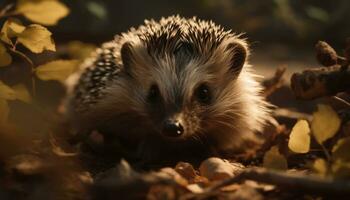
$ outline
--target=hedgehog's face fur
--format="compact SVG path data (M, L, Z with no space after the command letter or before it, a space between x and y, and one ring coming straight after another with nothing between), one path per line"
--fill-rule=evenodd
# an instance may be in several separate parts
M224 98L233 98L231 93L236 80L245 63L248 52L246 44L243 40L233 37L224 39L219 43L216 41L208 41L207 46L199 46L195 43L200 41L190 41L175 35L178 39L172 38L168 39L168 44L160 44L158 41L153 44L146 43L141 41L133 43L128 42L124 43L121 49L121 55L125 71L134 89L138 88L139 95L138 102L133 106L147 117L150 121L150 125L158 134L175 139L183 139L191 137L196 137L212 129L217 128L214 123L219 123L218 127L229 126L233 126L236 114L238 118L240 113L233 113L225 115L226 112L235 112L231 109L218 111L218 109L227 109L222 106ZM216 114L217 111L220 113L220 120ZM232 104L235 100L233 99L227 103ZM130 99L135 99L132 92ZM164 45L170 45L165 48ZM162 39L158 37L155 39Z

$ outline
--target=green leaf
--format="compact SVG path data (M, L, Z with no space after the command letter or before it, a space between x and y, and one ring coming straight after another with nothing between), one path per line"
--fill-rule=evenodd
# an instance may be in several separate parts
M0 99L10 100L14 100L16 99L16 95L12 88L11 88L5 84L1 81L0 82Z
M22 84L19 84L12 87L12 88L15 94L16 98L17 99L24 102L29 103L31 102L31 97L26 87Z
M263 166L266 168L278 170L285 170L288 168L287 161L283 155L281 154L280 153L277 146L273 146L269 151L265 153L263 160Z
M69 9L62 3L58 1L54 0L19 0L17 4L16 11L17 12L24 15L25 17L34 22L39 23L45 25L56 25L60 19L64 18L65 17L69 14Z
M312 166L313 170L319 174L322 175L326 175L328 170L327 162L323 159L321 158L319 158L315 160Z
M77 60L56 60L58 61L53 61L37 67L35 71L36 75L42 80L55 80L63 82L68 76L78 69L79 63L81 63Z
M44 50L48 50L55 51L55 45L53 40L51 37L51 32L49 31L44 27L40 25L34 24L27 26L26 28L22 33L18 35L18 42L23 44L23 45L34 53L40 53L44 51Z
M346 137L346 138L339 139L332 149L332 157L334 160L349 161L350 161L350 137Z
M336 112L330 107L331 106L319 104L317 112L313 112L313 119L311 123L311 127L312 133L319 144L321 144L328 139L333 137L336 134L340 127L341 121Z
M4 24L1 30L0 37L1 40L6 43L10 45L13 45L11 38L16 37L25 30L25 26L23 26L21 22L17 19L12 18L12 19L7 20Z
M6 124L8 117L10 109L6 100L2 98L0 98L0 126Z
M305 120L299 120L294 126L289 137L289 140L288 145L289 149L296 153L305 153L309 152L310 146L310 130L308 122Z
M10 54L8 54L8 53L5 46L1 43L0 44L0 67L6 66L10 64L11 64L12 60L12 58Z

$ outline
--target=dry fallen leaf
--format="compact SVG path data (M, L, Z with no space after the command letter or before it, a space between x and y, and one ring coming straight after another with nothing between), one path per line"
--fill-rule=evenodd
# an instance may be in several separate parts
M55 139L51 138L50 141L51 145L51 149L54 154L61 157L73 157L78 155L78 153L76 152L71 153L67 152L64 151L57 143Z
M85 171L82 172L78 173L77 172L78 178L82 183L83 183L87 185L92 185L94 182L93 178L89 172Z
M61 81L61 82L65 81L67 77L71 74L77 69L79 65L79 61L75 60L56 60L37 67L35 71L36 75L42 80L54 80Z
M288 145L289 149L296 153L305 153L309 152L310 146L310 130L308 122L305 120L299 120L294 126L289 137L289 140Z
M53 0L39 0L41 1L35 0L19 0L17 4L16 11L18 13L22 14L31 21L45 25L56 25L59 20L63 18L69 14L69 9L62 2Z
M198 194L203 192L204 190L202 187L197 184L190 184L186 186L187 189L193 193L198 193Z
M10 64L11 64L12 60L12 58L10 54L8 54L8 53L5 46L1 43L0 44L0 67L6 66Z
M163 168L158 172L157 173L158 176L163 176L161 177L168 178L173 180L178 184L183 186L187 186L188 185L188 181L183 177L176 171L172 168L168 167L164 168Z
M55 51L56 50L54 42L51 36L53 34L44 27L40 25L34 24L27 26L26 28L23 32L18 35L18 42L22 44L34 53L40 53L44 51L45 50Z
M336 112L329 106L320 104L317 111L313 113L313 119L311 123L311 127L312 133L319 144L321 144L328 139L333 137L336 134L340 127L341 121Z
M6 165L7 167L16 172L23 175L31 175L40 174L44 172L45 172L48 167L48 163L44 163L42 159L37 156L28 154L24 154L22 155L18 155L11 158Z
M130 165L126 160L122 159L117 165L117 166L106 171L97 175L94 179L98 182L107 182L111 184L126 184L130 181L139 177L140 177L140 174L138 172L134 171Z
M269 151L265 153L263 160L263 166L266 168L280 170L286 170L288 167L286 158L281 154L280 153L277 146L273 146Z
M199 168L200 174L200 175L205 177L209 179L210 180L220 180L228 178L240 173L244 168L244 166L238 163L231 163L226 160L221 159L216 157L211 157L202 162Z
M191 164L186 162L180 162L175 166L175 170L181 175L189 181L194 180L197 175L195 170Z

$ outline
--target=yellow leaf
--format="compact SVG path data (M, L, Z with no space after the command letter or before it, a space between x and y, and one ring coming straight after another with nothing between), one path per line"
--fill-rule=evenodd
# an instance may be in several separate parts
M1 81L0 82L0 99L11 100L15 100L16 98L15 92L10 87L6 85Z
M277 146L273 146L269 151L265 153L263 160L263 166L266 168L280 170L285 170L288 168L287 161L283 155L281 154L280 153Z
M53 61L37 67L35 72L38 77L42 80L57 80L62 82L71 74L76 70L77 70L80 62L77 60L56 60L58 61Z
M327 163L324 159L320 158L319 158L315 160L312 166L313 170L319 174L321 175L325 175L327 174L328 166L327 168Z
M9 21L8 28L9 29L8 32L9 37L13 37L18 36L18 34L22 33L25 29L26 27L22 25L22 24L19 20L13 19L9 19L11 20L7 20Z
M1 32L0 39L4 42L8 44L12 45L11 37L12 38L18 36L19 34L25 30L25 26L23 26L21 22L17 19L12 18L12 19L7 20L4 24L1 30Z
M0 98L0 125L2 125L6 123L8 118L9 112L9 108L8 104L6 100L2 98Z
M24 85L20 84L13 86L12 88L15 93L16 97L16 99L17 99L24 102L29 103L31 102L31 97L27 89Z
M18 42L22 43L22 44L30 50L35 53L40 53L44 51L45 50L47 50L56 51L54 42L51 37L51 32L49 31L44 27L40 25L34 24L27 26L26 28L22 33L18 35Z
M72 41L68 43L67 48L68 53L71 57L75 59L79 59L82 60L91 55L91 54L96 48L96 46L92 44L85 43L78 41Z
M335 145L334 146L332 150L332 158L335 160L350 161L350 137L346 137L346 138L339 139Z
M311 125L312 134L313 134L316 140L319 144L321 144L328 139L333 137L337 132L339 129L341 122L341 121L336 112L330 107L331 106L319 104L317 112L313 112L313 119Z
M5 22L1 30L0 35L0 39L4 42L11 45L12 43L8 34L8 30L9 20Z
M51 0L40 0L42 1L34 0L19 0L16 9L17 12L22 14L31 21L45 25L56 25L59 20L69 14L69 9L64 4L59 1Z
M5 46L1 43L0 44L0 67L6 66L10 64L11 64L12 60L12 58L10 54L8 54L8 53Z
M308 122L305 120L299 120L294 126L289 137L289 140L288 145L289 149L296 153L305 153L309 152L310 146L310 130Z

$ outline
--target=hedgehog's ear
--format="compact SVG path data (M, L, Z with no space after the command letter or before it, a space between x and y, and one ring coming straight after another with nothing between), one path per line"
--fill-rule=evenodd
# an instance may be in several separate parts
M132 45L128 42L125 42L122 46L120 54L121 54L121 58L123 63L124 69L130 76L131 74L131 68L130 70L133 60L133 49Z
M233 42L235 43L230 43L226 48L227 51L230 52L231 57L230 64L230 70L235 73L239 73L243 67L246 61L247 56L248 52L247 47L240 43Z

